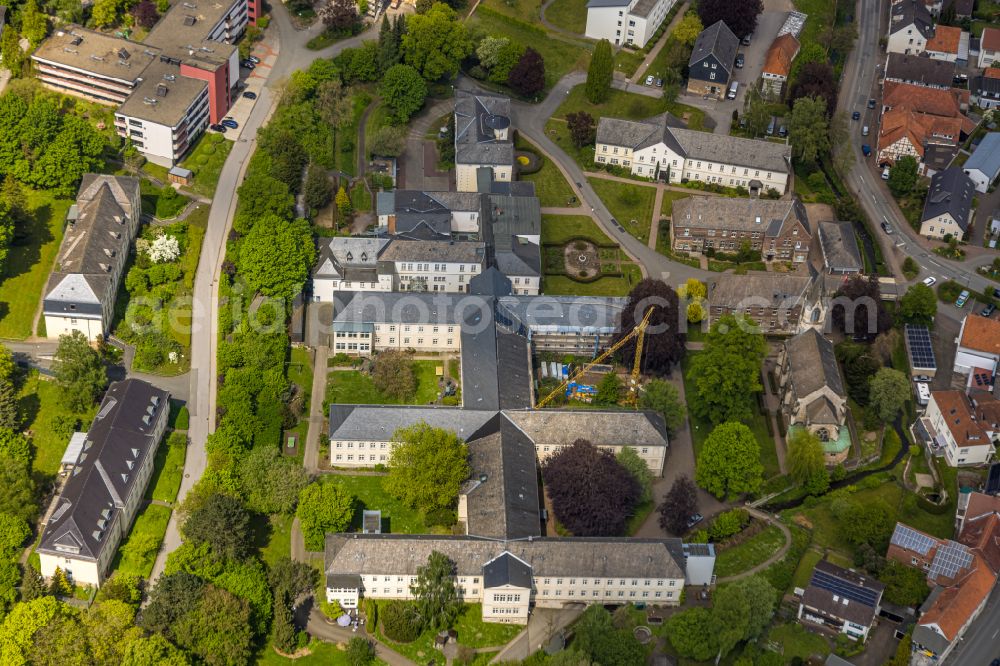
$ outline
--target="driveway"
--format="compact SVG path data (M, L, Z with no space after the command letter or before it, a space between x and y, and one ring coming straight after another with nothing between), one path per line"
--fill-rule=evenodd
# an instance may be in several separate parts
M983 247L984 236L988 229L990 223L990 219L994 211L1000 212L1000 186L991 191L984 194L977 193L976 198L978 202L973 222L973 229L972 236L969 240L969 245L976 247ZM1000 256L999 253L994 256Z

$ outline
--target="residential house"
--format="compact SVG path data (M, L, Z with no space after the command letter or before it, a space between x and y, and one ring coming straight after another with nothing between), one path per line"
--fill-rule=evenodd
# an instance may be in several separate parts
M746 275L721 274L708 296L709 307L708 312L709 325L727 314L750 318L765 334L778 335L792 335L822 321L822 305L816 291L818 282L814 277L782 273L755 273Z
M986 193L1000 174L1000 132L992 132L984 136L962 168L964 172L973 182L977 192Z
M800 49L800 44L796 36L790 33L779 34L772 43L766 55L765 62L762 72L761 90L763 94L778 97L782 95L783 89L790 73L791 66Z
M975 129L976 124L962 112L969 104L969 91L955 89L947 90L923 86L886 82L883 88L883 110L877 143L877 156L879 164L890 164L906 154L917 159L919 172L929 175L946 167L957 153L959 143Z
M983 75L971 77L969 83L971 95L971 101L978 106L987 110L1000 107L1000 78L992 76ZM992 67L990 71L1000 71Z
M662 114L646 120L634 121L603 117L598 122L596 136L595 163L617 165L629 168L633 174L672 183L699 181L731 187L744 187L754 195L772 189L780 193L785 193L791 168L791 147L785 144L684 129L671 114Z
M66 230L57 256L55 269L49 276L43 301L46 334L51 340L78 330L91 341L108 334L112 322L117 293L132 242L137 233L141 214L140 186L138 179L132 177L85 174L82 179L75 205L70 208Z
M696 39L689 62L689 75L687 89L689 93L697 95L710 95L724 100L733 73L736 54L739 47L739 39L722 20L704 29Z
M984 520L974 520L959 530L957 540L940 539L898 522L890 540L887 558L925 572L932 591L920 609L921 614L912 634L913 652L938 662L944 662L969 626L979 615L985 607L996 581L1000 552L1000 534L995 517L988 517Z
M664 20L676 3L676 0L589 0L587 4L587 14L585 36L594 40L606 39L615 46L628 45L643 49L662 24Z
M996 432L992 423L979 421L976 416L977 403L963 392L955 390L932 391L925 416L937 434L933 444L943 450L945 459L950 466L975 465L989 463L994 455L994 445L993 438ZM991 399L981 395L977 398L983 403Z
M811 240L806 210L799 200L771 200L692 196L675 201L671 218L670 233L671 246L676 251L700 254L710 249L717 252L737 253L745 243L751 249L760 253L764 261L806 262Z
M852 223L845 221L824 221L819 223L818 228L819 247L821 251L824 269L831 275L849 275L862 273L864 268Z
M934 35L934 25L933 18L922 0L901 0L890 5L890 17L886 51L890 53L912 54L917 55L923 52L927 43Z
M959 20L972 17L973 12L974 0L944 0L940 3L941 7L940 15L947 14L953 7L955 14L955 18Z
M63 460L68 476L45 518L38 549L41 574L49 579L59 567L73 583L98 586L104 582L119 544L128 532L140 506L152 473L156 449L165 431L169 412L169 394L141 380L128 379L111 384L86 435L71 461Z
M778 382L781 395L781 415L789 431L795 428L805 428L818 437L822 444L827 463L835 464L845 459L850 449L851 439L847 421L847 396L832 343L816 330L811 328L783 342L778 361Z
M931 58L924 55L910 55L898 53L889 53L885 70L885 81L948 90L953 86L956 68L954 62Z
M927 40L923 52L932 59L958 63L960 66L968 61L968 33L963 32L961 28L942 25L937 25L931 38Z
M985 27L980 38L980 49L977 63L977 67L981 69L989 67L996 63L1000 63L1000 28L990 27Z
M393 276L388 271L379 273L378 256L390 241L384 238L344 237L320 238L317 263L313 273L312 288L314 301L332 302L337 291L393 291Z
M941 239L948 235L962 240L971 225L974 211L972 207L975 187L970 177L957 167L951 167L935 174L932 178L921 218L920 234L928 238Z
M798 617L803 624L846 635L851 640L865 642L879 612L885 585L876 580L821 560L815 565L809 585L805 589L799 604Z
M965 317L962 323L958 339L958 343L953 370L956 373L967 375L975 369L985 369L995 374L1000 357L1000 322L993 319L972 314Z
M510 113L510 98L501 95L455 89L455 165L456 185L458 192L476 192L478 188L478 169L487 168L492 171L493 181L508 182L514 180L514 152Z

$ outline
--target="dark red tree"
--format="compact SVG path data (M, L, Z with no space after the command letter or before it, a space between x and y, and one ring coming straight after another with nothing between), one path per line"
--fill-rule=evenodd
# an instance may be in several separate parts
M681 475L674 482L658 509L660 515L659 522L662 529L675 535L680 535L687 530L687 521L697 510L697 490L693 481L686 475Z
M834 329L844 334L869 341L874 340L877 335L890 329L893 323L891 315L886 311L880 296L880 289L877 276L873 275L867 278L855 275L848 280L838 290L834 296L832 307L832 320Z
M669 374L673 365L679 363L684 353L686 335L679 330L679 322L687 317L679 309L678 297L674 289L661 280L646 278L636 284L629 295L627 304L621 316L620 327L615 337L615 342L619 341L635 328L650 307L654 308L645 336L641 371L654 374ZM633 338L623 345L616 354L619 362L630 369L634 362L637 340Z
M508 77L508 84L514 91L523 96L533 95L539 92L544 88L545 70L544 61L541 55L531 47L527 47L517 64L510 71Z
M576 536L618 536L624 534L627 519L633 512L642 492L635 478L615 458L610 452L600 450L586 440L578 439L571 446L563 448L546 461L542 469L543 480L557 520Z
M323 22L330 30L340 33L345 33L353 31L359 20L355 0L330 0L320 8L319 14Z
M704 27L708 28L719 20L724 21L730 29L738 38L742 38L754 32L757 25L758 17L763 11L762 0L698 0L697 11Z
M567 114L566 119L572 140L575 146L580 147L594 143L596 127L593 117L588 113L580 111Z
M793 101L802 97L819 97L825 99L827 106L827 115L832 116L836 109L837 103L837 88L832 67L827 63L810 62L803 65L790 92L790 96Z
M132 8L131 13L136 23L143 28L148 29L153 27L160 17L159 13L155 4L152 0L142 0Z

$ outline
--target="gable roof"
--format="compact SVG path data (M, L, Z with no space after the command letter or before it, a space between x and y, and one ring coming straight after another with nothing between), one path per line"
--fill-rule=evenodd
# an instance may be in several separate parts
M981 49L993 51L1000 51L1000 29L993 27L986 27L983 31L980 40Z
M878 581L839 567L825 560L821 560L816 564L809 585L802 596L802 603L832 616L864 626L870 626L876 614L885 586Z
M503 553L483 566L483 584L486 589L501 587L507 585L527 589L532 589L532 567L507 551Z
M994 573L1000 573L1000 497L972 491L969 496L961 526L961 530L957 538L959 542L978 552L984 559Z
M933 18L922 0L902 0L891 5L890 18L890 35L894 34L913 25L925 39L932 39L934 32Z
M945 423L957 445L962 448L993 445L982 425L974 416L968 397L961 391L953 390L931 391L931 399L937 406Z
M959 44L962 33L962 29L958 27L947 26L943 25L937 25L934 29L934 36L927 41L925 49L927 51L957 55L959 51Z
M968 92L956 89L948 89L936 88L892 81L888 81L884 84L882 104L886 108L896 110L908 110L920 113L947 118L962 118L973 123L962 114L962 105L968 103ZM966 124L963 129L969 131L974 128L974 124Z
M500 95L455 89L455 161L460 164L513 165L513 144L510 131L510 98ZM506 139L501 139L497 137L497 132L506 132Z
M649 411L617 411L545 409L541 410L507 410L503 412L508 419L537 445L554 446L569 446L579 438L587 439L597 446L666 447L668 442L665 426L661 414Z
M950 214L960 228L965 232L968 228L970 215L975 188L973 183L960 167L952 167L935 173L932 179L923 210L922 220L928 220L944 214Z
M926 86L948 87L952 85L956 68L955 63L944 60L934 59L927 56L895 53L889 53L886 68L886 79L890 82L894 79Z
M684 128L683 123L671 114L666 112L653 117L641 120L631 120L608 117L601 117L598 121L596 133L596 142L628 147L633 150L637 150L660 143L665 143L671 146L677 145L667 128Z
M959 342L960 347L995 355L1000 355L1000 321L989 318L972 315L967 315L963 321L961 334Z
M971 170L978 170L991 179L995 178L1000 171L1000 132L990 132L982 139L962 168L966 173Z
M784 345L788 360L791 381L796 393L799 397L804 397L827 386L837 395L847 398L834 351L833 343L812 327L784 341Z
M698 63L710 56L714 56L722 68L727 72L727 76L732 73L733 65L739 45L739 39L723 21L719 20L699 33L693 48L689 63L691 69Z
M805 232L803 239L808 241L810 236L806 212L804 207L798 199L788 200L776 200L699 196L690 196L675 201L672 216L673 225L687 228L740 230L761 232L765 238L779 236L789 232L796 223L801 224Z
M799 52L800 46L798 39L790 33L785 33L778 36L772 43L766 55L765 63L762 71L776 76L788 77L792 62Z
M853 228L853 223L846 221L823 221L818 224L818 233L821 251L827 268L844 271L862 271L864 267Z
M949 642L955 640L962 629L971 618L973 614L989 595L996 581L996 577L982 557L975 554L967 571L954 584L943 588L923 611L918 624L944 636Z

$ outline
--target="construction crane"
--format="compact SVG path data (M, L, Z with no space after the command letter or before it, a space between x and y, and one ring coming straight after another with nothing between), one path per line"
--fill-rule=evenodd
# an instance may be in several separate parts
M628 401L634 406L637 402L638 379L640 373L645 331L653 311L652 305L646 312L642 320L625 336L598 356L584 365L546 396L537 402L535 409L542 408L557 395L565 391L566 387L584 374L594 366L601 363L634 338L637 339L635 356L630 377Z

